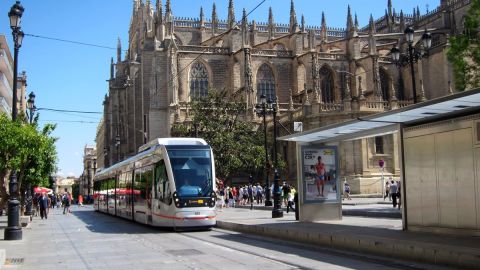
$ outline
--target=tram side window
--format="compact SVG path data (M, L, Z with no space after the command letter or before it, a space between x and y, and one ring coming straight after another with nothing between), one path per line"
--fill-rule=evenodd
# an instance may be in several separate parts
M134 201L139 203L143 203L146 197L145 196L145 176L140 170L135 173L134 189L133 192L134 197Z
M131 192L133 188L132 185L132 172L130 171L129 170L126 174L126 191L125 193L126 205L131 205Z
M154 167L150 166L148 167L147 167L143 175L144 175L145 181L145 188L147 204L147 207L150 208L151 206L152 192L153 168Z
M155 197L159 199L161 201L163 201L167 198L165 198L168 194L168 179L164 161L162 160L156 164L155 167Z

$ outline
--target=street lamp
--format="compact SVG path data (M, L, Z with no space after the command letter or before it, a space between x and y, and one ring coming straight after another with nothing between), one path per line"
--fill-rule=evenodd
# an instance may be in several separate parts
M273 122L274 142L273 140L274 148L273 147L274 151L274 165L275 169L274 178L274 190L273 194L274 198L274 208L272 211L272 218L278 218L283 217L283 212L281 208L281 202L280 195L279 182L280 178L278 170L278 166L277 143L277 127L276 123L277 105L276 101L273 102L269 99L268 103L273 115Z
M264 135L265 157L265 181L266 185L265 192L266 195L265 206L272 206L272 202L270 196L270 189L269 174L270 170L268 154L267 132L266 120L266 116L269 112L267 109L266 98L264 94L263 93L260 97L260 103L256 105L256 111L258 115L263 117Z
M33 117L36 110L35 101L35 97L36 97L33 91L29 94L29 100L28 98L27 102L29 113L29 123L32 124L33 122Z
M414 37L414 29L409 26L404 31L405 36L408 46L408 53L403 53L396 47L394 47L390 50L393 62L399 67L403 66L410 65L410 69L412 80L412 85L413 97L414 103L417 103L416 80L415 79L414 64L419 60L424 57L428 57L428 51L431 47L432 41L432 37L430 33L429 34L425 28L424 34L422 36L422 43L423 47L426 51L417 50L413 47Z
M21 30L20 24L22 15L24 11L24 7L20 4L20 0L16 2L11 8L8 14L14 42L14 61L12 101L12 121L16 121L17 117L17 83L18 61L18 52L23 40L24 34ZM11 172L9 184L8 218L8 225L4 231L4 240L22 240L22 229L19 223L19 212L18 189L17 177L15 168L13 168Z
M120 141L120 136L118 133L115 138L115 143L117 155L117 163L120 159L119 151Z
M31 184L29 181L26 188L27 192L26 197L26 206L25 213L23 213L27 216L32 216L33 212L32 211L32 189ZM27 100L27 104L29 112L29 123L32 124L33 122L33 117L36 110L35 101L35 95L33 91L29 94L29 99Z

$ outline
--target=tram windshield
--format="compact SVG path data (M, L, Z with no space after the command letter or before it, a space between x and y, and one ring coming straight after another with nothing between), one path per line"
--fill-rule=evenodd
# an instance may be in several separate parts
M213 189L212 172L212 163L210 149L184 149L180 150L176 149L170 149L168 153L172 167L177 192L180 197L209 197Z

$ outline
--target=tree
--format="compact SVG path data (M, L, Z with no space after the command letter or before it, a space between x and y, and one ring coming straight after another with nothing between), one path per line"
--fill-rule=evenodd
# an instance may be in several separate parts
M480 69L478 68L480 64L480 0L472 0L470 8L465 18L464 25L464 31L462 34L451 37L450 40L451 46L447 53L448 60L452 63L455 80L456 89L462 91L475 88L480 87Z
M234 174L248 174L252 173L258 175L263 170L265 162L264 158L265 154L262 134L255 124L251 122L244 121L244 117L246 113L246 104L243 102L233 102L227 100L225 91L218 91L210 90L208 96L196 99L191 102L191 109L188 114L192 116L191 121L187 121L174 125L172 129L172 135L182 137L194 137L197 135L207 141L213 150L216 168L216 173L220 178L227 179Z
M12 169L15 169L17 174L18 187L21 197L21 202L24 202L23 194L27 183L34 185L44 185L48 184L48 178L50 174L56 170L56 165L57 155L55 145L56 138L51 137L51 132L55 129L54 125L47 124L41 131L37 131L37 124L27 124L20 120L12 122L3 112L0 116L0 209L4 206L7 201L7 195L5 181L9 176Z

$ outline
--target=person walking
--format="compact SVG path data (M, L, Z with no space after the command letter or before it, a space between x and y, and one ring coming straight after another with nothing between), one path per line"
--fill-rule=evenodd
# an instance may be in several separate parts
M385 202L385 198L387 198L388 196L389 200L390 201L391 201L390 186L390 182L388 181L386 181L385 186L385 193L383 198ZM389 180L391 181L391 177Z
M46 219L48 218L47 214L48 204L48 198L44 192L43 192L41 196L39 197L38 202L40 210L40 214L42 220L44 218Z
M63 210L63 214L68 214L70 211L71 198L69 193L68 192L64 194L62 199L63 207L64 207Z
M345 197L349 200L351 200L350 193L350 187L348 183L347 183L345 179L344 186L344 197ZM342 201L344 199L343 197Z
M78 197L78 206L81 207L83 206L83 197L84 196L80 195Z
M392 203L394 208L397 207L397 197L398 187L396 182L392 180L390 184L390 191L392 198Z

